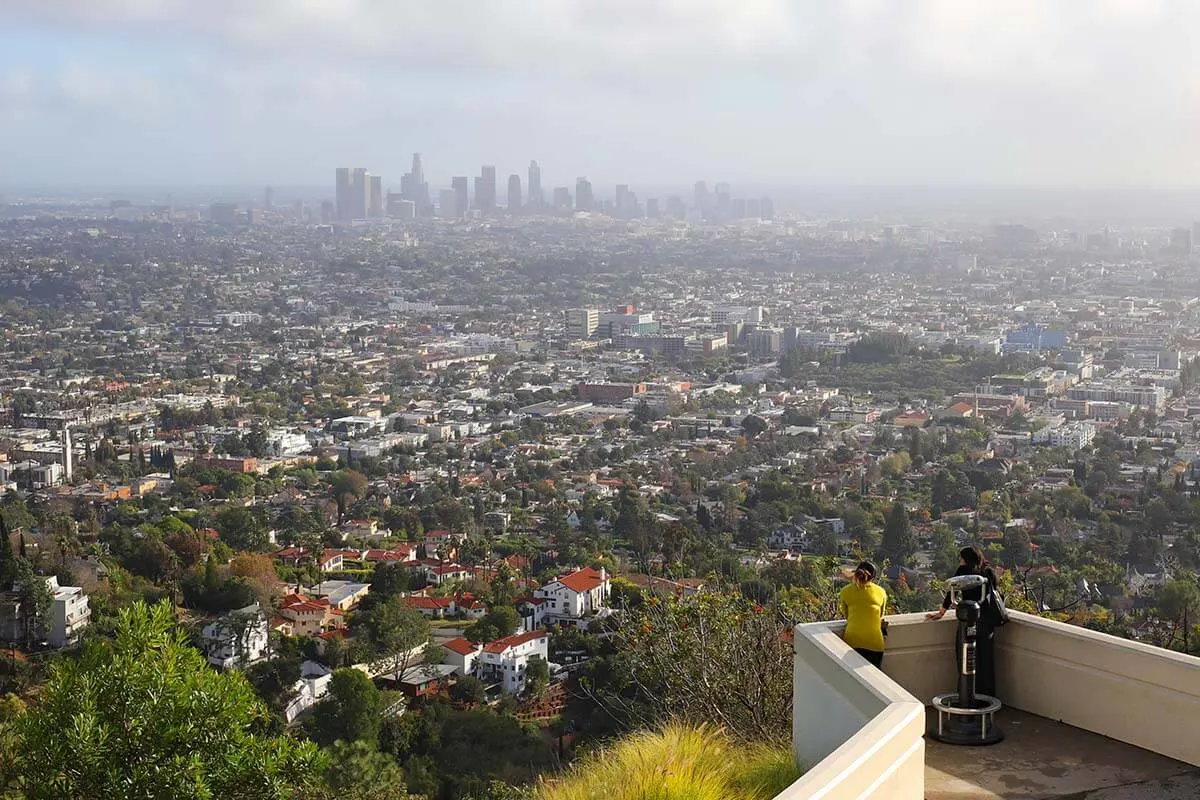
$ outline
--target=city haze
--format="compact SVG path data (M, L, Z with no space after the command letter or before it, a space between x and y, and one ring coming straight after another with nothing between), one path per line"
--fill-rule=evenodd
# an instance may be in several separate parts
M424 152L431 187L448 188L451 175L475 174L480 164L495 164L502 179L537 158L551 187L585 174L598 186L690 186L695 179L728 180L740 186L1194 186L1200 176L1200 157L1195 156L1200 58L1190 40L1200 21L1200 7L1184 2L848 2L492 2L187 3L168 0L4 1L0 1L0 149L20 155L5 166L0 189L297 185L327 186L333 166L364 163L394 189L414 150Z

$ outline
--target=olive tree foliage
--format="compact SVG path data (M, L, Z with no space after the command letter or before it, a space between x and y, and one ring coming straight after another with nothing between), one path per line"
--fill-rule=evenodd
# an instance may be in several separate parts
M631 611L612 637L616 655L603 673L594 672L582 679L583 689L610 714L631 727L651 726L670 720L715 724L746 740L782 742L790 741L793 686L793 652L789 620L775 607L756 604L735 591L719 590L683 600L649 595L638 609Z
M69 797L84 800L132 797L162 800L205 800L234 797L244 800L271 800L303 796L322 775L325 761L313 743L264 734L270 723L270 714L241 674L221 674L210 669L201 654L186 643L186 634L175 625L169 604L150 607L140 602L120 612L112 642L91 641L79 659L56 662L38 704L17 720L16 788L29 800Z

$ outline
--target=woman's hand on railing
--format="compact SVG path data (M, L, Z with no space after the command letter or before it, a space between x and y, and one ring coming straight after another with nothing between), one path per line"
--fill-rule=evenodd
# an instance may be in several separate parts
M944 608L937 611L926 614L926 620L939 620L945 616L946 610Z

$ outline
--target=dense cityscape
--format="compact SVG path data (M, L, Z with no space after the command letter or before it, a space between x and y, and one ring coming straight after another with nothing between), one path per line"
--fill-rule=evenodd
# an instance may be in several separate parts
M0 0L0 538L0 800L1194 800L1200 796L1200 160L1197 156L1200 4L1171 0L912 0L644 0L336 1Z
M761 645L768 631L834 616L845 567L877 558L895 612L935 609L961 546L979 544L998 571L1010 606L1184 652L1195 652L1197 529L1199 290L1192 244L1195 229L891 223L772 213L769 201L734 201L727 187L667 201L662 215L621 186L614 201L595 201L582 179L572 202L542 203L536 168L500 209L486 168L468 201L464 178L432 204L417 155L398 198L363 171L338 170L334 201L277 208L268 189L261 208L139 206L106 198L87 206L12 198L2 213L0 514L11 548L0 556L11 589L0 608L8 704L54 713L66 679L52 667L91 642L115 640L117 658L133 658L135 632L158 626L186 632L177 645L219 672L241 672L298 761L333 760L324 786L347 797L518 798L532 780L562 768L575 748L659 718L720 718L731 733L786 742L790 708L747 715L749 692L791 694L790 652ZM678 637L695 613L730 624L714 642ZM354 784L365 773L392 795ZM709 677L708 693L689 686L696 674Z

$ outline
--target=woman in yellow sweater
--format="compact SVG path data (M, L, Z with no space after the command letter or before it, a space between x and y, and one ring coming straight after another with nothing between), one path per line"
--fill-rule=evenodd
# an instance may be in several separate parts
M840 611L847 621L843 637L846 642L874 666L881 667L885 647L882 623L887 604L887 595L884 589L873 582L878 571L871 561L862 561L853 574L853 582L842 589L839 598Z

